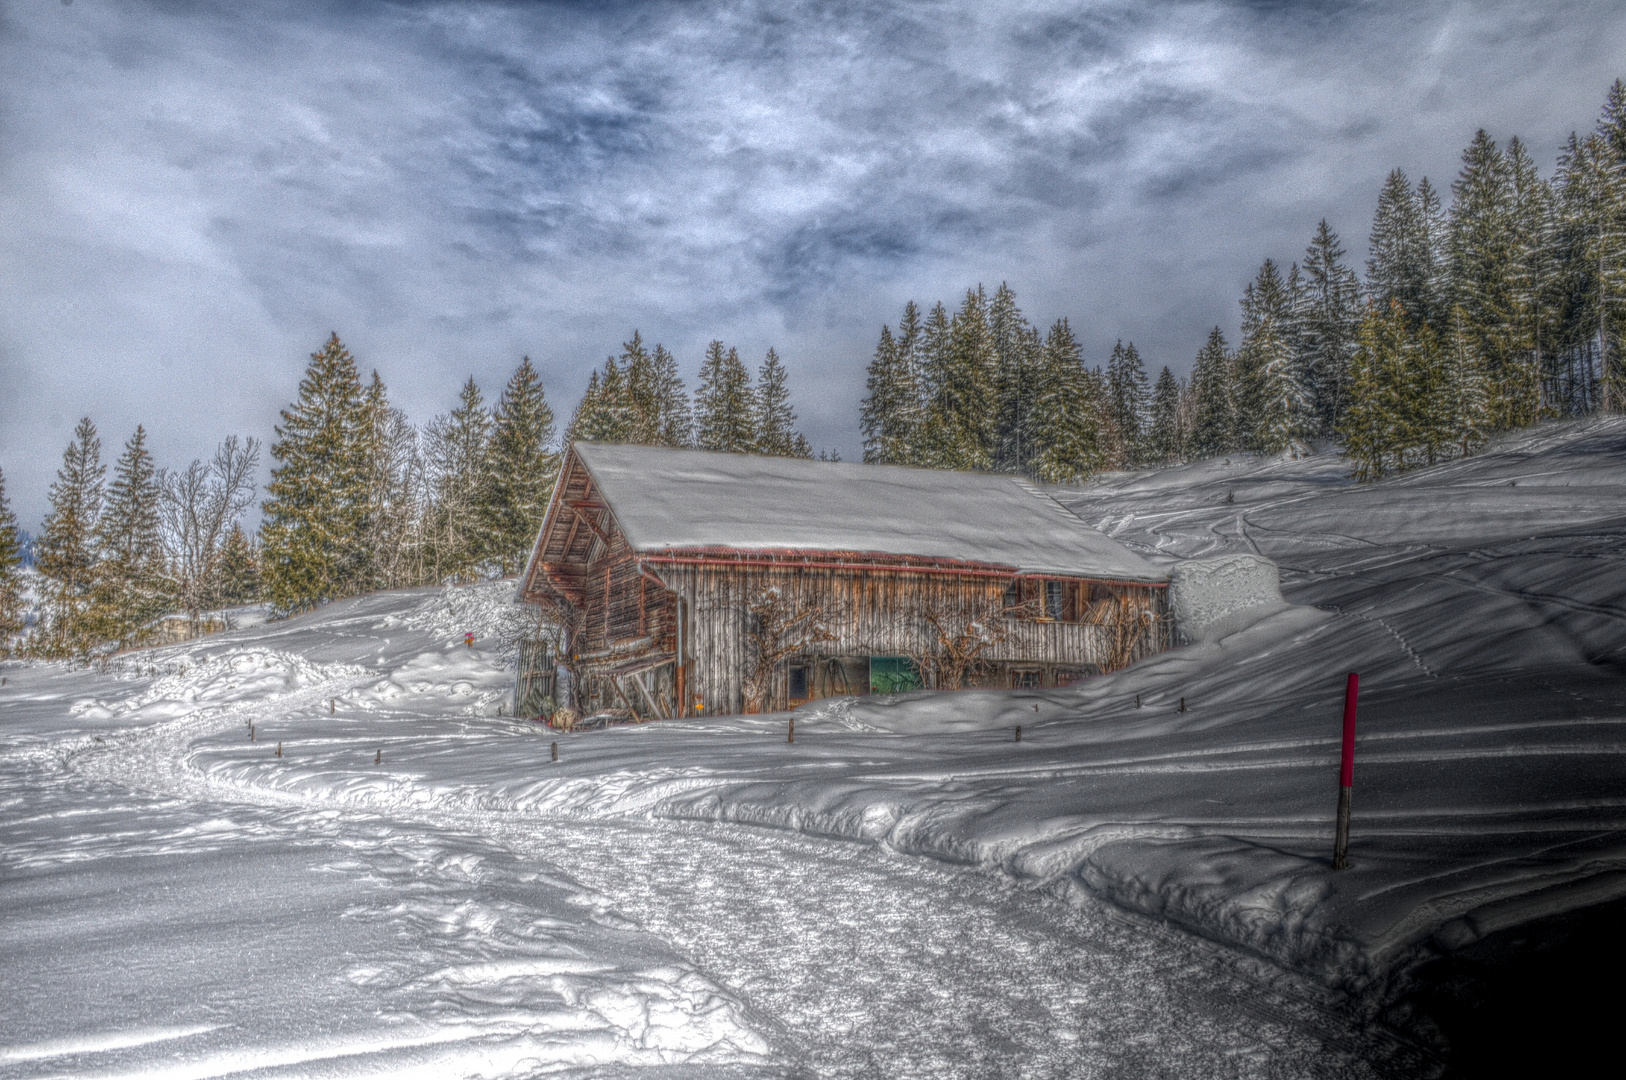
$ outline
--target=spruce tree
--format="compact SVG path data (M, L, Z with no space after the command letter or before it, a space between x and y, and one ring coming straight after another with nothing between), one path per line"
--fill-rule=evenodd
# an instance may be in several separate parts
M795 428L796 415L790 404L786 372L774 349L770 348L758 373L755 416L756 452L770 456L791 457L811 457L811 450Z
M24 629L24 603L22 591L22 548L19 530L6 498L3 472L0 472L0 658L10 657L15 651L18 638Z
M980 288L968 291L960 309L948 323L946 339L931 340L938 328L929 322L927 330L929 344L935 351L931 376L933 394L922 430L922 463L939 468L962 470L985 470L993 467L997 422L996 355L985 293Z
M734 348L725 348L722 342L713 340L709 346L701 371L695 406L698 446L703 449L737 453L751 453L757 445L756 418L756 395L751 385L750 375Z
M519 572L528 557L547 509L560 463L554 448L555 422L540 379L527 356L505 388L497 406L489 446L485 456L485 491L480 503L492 552L506 575Z
M1169 465L1183 461L1185 454L1184 440L1181 428L1181 404L1183 389L1168 366L1164 366L1153 389L1150 411L1150 424L1147 441L1147 463L1158 465Z
M427 432L432 509L430 530L431 572L435 580L473 578L488 546L485 536L493 518L481 505L490 492L488 484L493 423L481 391L471 375L460 392L459 404L451 413L431 420Z
M214 594L217 601L224 606L238 606L258 602L261 594L261 580L258 554L240 524L234 522L221 548L215 580Z
M171 610L173 601L171 582L167 579L160 512L161 489L151 454L147 449L144 427L138 426L115 466L96 531L98 558L92 594L93 619L100 638L116 642L120 650L142 642L147 625Z
M1350 358L1354 348L1362 314L1359 282L1353 270L1342 264L1344 251L1336 234L1323 218L1304 256L1304 286L1299 295L1296 316L1306 356L1307 385L1316 435L1330 435L1340 420Z
M906 305L896 338L889 327L883 324L880 340L868 369L866 383L867 396L861 405L860 418L864 439L864 461L871 463L894 464L913 464L924 409L917 361L922 331L917 305L911 300Z
M1135 467L1143 458L1147 410L1149 405L1150 389L1143 363L1133 343L1126 345L1121 340L1116 343L1107 367L1107 384L1110 415L1119 441L1112 454L1114 468Z
M1239 404L1238 412L1246 433L1246 448L1273 454L1288 449L1304 436L1309 418L1309 397L1303 385L1299 351L1294 347L1294 298L1272 260L1267 259L1243 296L1242 338L1235 362Z
M1236 435L1240 428L1234 398L1233 360L1220 328L1216 326L1195 359L1191 379L1191 385L1195 400L1192 436L1192 453L1199 457L1217 456L1241 448Z
M364 561L362 528L368 509L373 428L355 362L334 333L321 351L313 354L299 387L299 399L282 412L271 454L279 464L272 471L261 529L262 569L268 598L279 611L303 611L348 593L355 567Z
M1035 451L1032 415L1040 388L1041 346L1037 334L1024 317L1008 284L1002 282L988 308L988 322L994 353L994 384L997 401L994 465L1000 471L1021 473L1029 470L1030 461Z
M657 404L658 418L655 444L675 448L684 448L693 445L693 418L687 392L673 355L658 343L651 359L652 380Z
M1348 401L1339 433L1346 457L1353 462L1355 479L1363 481L1378 480L1392 470L1392 460L1397 461L1404 436L1398 431L1404 410L1402 367L1410 317L1398 298L1391 298L1384 309L1373 302L1361 326L1356 350L1352 359Z
M84 656L98 640L91 610L97 558L95 537L104 499L103 481L106 471L100 460L100 441L92 421L86 416L77 426L49 494L51 508L36 547L38 569L42 577L48 623L37 650L48 657Z
M1500 427L1515 427L1534 421L1539 408L1539 382L1519 334L1518 284L1520 257L1512 168L1493 140L1481 129L1463 155L1463 169L1453 186L1454 201L1450 218L1449 255L1455 330L1478 355L1490 381L1495 422Z
M1431 221L1437 210L1437 201L1424 178L1422 190L1414 189L1404 172L1396 168L1389 175L1380 194L1369 241L1370 256L1367 263L1367 295L1385 313L1391 302L1398 302L1414 324L1433 321L1439 306L1438 289L1440 278L1435 249L1437 226Z
M1464 314L1459 309L1453 320L1442 405L1447 415L1442 418L1442 439L1450 439L1459 455L1466 456L1486 441L1486 433L1491 429L1490 391L1479 353L1475 350L1472 338L1466 331Z
M1064 318L1053 323L1044 340L1037 375L1038 390L1031 417L1034 453L1030 459L1031 473L1044 483L1077 483L1103 469L1105 458L1101 422L1104 405L1099 384L1083 366L1081 348Z
M374 370L364 400L368 464L368 496L361 529L362 549L348 570L346 592L354 593L419 584L424 578L425 539L422 535L422 505L426 499L427 480L417 431L402 411L389 405L385 385ZM483 551L484 538L476 541Z
M624 343L620 362L627 412L625 437L619 441L643 445L657 445L660 440L660 422L659 391L652 356L644 346L639 331L635 329L632 339Z

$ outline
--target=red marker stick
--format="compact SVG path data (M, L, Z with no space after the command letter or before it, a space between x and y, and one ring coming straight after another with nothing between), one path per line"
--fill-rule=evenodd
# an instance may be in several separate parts
M1346 867L1353 780L1353 771L1358 690L1358 673L1350 672L1347 677L1344 714L1339 796L1333 869L1340 870Z

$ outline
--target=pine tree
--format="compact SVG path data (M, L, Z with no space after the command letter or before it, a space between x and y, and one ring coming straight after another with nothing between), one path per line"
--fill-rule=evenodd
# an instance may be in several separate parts
M1150 424L1147 441L1148 464L1167 465L1181 462L1185 456L1184 438L1181 428L1181 402L1183 389L1168 366L1164 366L1153 389L1150 411Z
M1367 294L1385 312L1391 301L1399 303L1413 323L1434 322L1439 308L1440 269L1436 251L1442 229L1436 221L1439 203L1425 179L1415 191L1404 172L1396 168L1390 173L1381 192L1369 240L1370 256L1367 263Z
M866 384L868 395L861 405L860 419L865 441L864 460L870 463L895 464L913 464L924 409L917 358L922 332L917 305L910 300L899 323L899 334L895 339L889 326L883 325L877 349L868 369Z
M652 382L655 392L658 416L655 444L675 448L684 448L693 445L693 418L687 392L673 355L658 343L651 360Z
M1542 179L1525 145L1516 137L1509 139L1506 155L1512 183L1513 252L1514 266L1510 281L1515 323L1510 331L1517 344L1530 379L1534 380L1537 412L1550 416L1554 368L1555 313L1546 306L1556 280L1554 198L1552 186Z
M1037 382L1039 387L1031 416L1034 452L1030 460L1031 472L1044 483L1077 483L1101 470L1106 463L1101 424L1104 403L1100 385L1083 366L1081 349L1064 318L1051 325L1043 344Z
M1398 465L1398 451L1404 440L1398 424L1404 409L1401 370L1410 318L1398 298L1390 298L1386 309L1372 303L1362 324L1351 368L1348 402L1339 432L1346 457L1354 463L1354 476L1361 481L1380 479Z
M1008 284L1002 282L987 310L994 357L994 387L997 398L994 467L1000 471L1021 473L1029 471L1030 462L1035 452L1032 416L1040 389L1041 347L1037 332L1025 319Z
M1294 340L1294 297L1272 261L1267 258L1241 301L1243 312L1242 338L1235 361L1239 415L1246 432L1246 447L1266 453L1286 451L1307 434L1310 399L1303 385L1300 355Z
M1140 463L1144 452L1145 421L1150 395L1148 379L1141 359L1133 343L1126 345L1121 340L1116 343L1107 367L1108 411L1118 436L1118 443L1112 452L1113 468L1132 467Z
M933 393L922 432L922 458L932 467L961 470L984 470L992 468L997 428L995 375L997 362L985 295L981 289L968 290L962 307L948 323L946 340L931 342L940 352L935 358L936 370L932 372ZM928 323L928 338L935 328Z
M1455 315L1449 349L1448 366L1442 398L1446 414L1443 418L1443 435L1455 444L1458 454L1466 456L1485 442L1487 432L1492 426L1490 407L1490 391L1480 358L1465 327L1465 318L1459 308Z
M365 560L362 529L370 495L370 452L373 430L355 362L334 333L321 351L313 354L299 388L299 399L283 412L271 454L280 464L273 469L261 529L262 566L268 598L281 611L305 610L348 593L356 566Z
M642 342L640 333L635 329L632 339L624 343L620 363L626 401L628 405L625 438L620 441L642 445L658 445L661 437L659 391L652 357Z
M1239 449L1238 433L1240 429L1234 398L1233 360L1220 328L1216 326L1195 359L1191 379L1191 387L1196 399L1193 421L1192 453L1199 457L1212 457Z
M786 372L774 349L770 348L758 374L756 393L756 409L754 426L756 434L756 452L764 455L786 457L812 457L811 451L806 442L794 428L796 415L790 404Z
M0 658L10 657L16 649L16 642L25 627L21 569L22 549L19 530L6 498L3 472L0 472Z
M215 594L218 602L226 606L237 606L258 602L261 594L261 580L258 554L240 524L234 522L222 546L216 576Z
M103 481L106 471L100 460L100 440L88 416L80 421L49 493L51 509L36 547L38 569L43 578L48 624L37 650L47 657L84 656L97 641L91 608L97 558L95 535L104 499Z
M1453 185L1454 202L1450 219L1449 259L1456 331L1477 354L1489 378L1495 422L1500 427L1516 427L1534 421L1539 410L1539 382L1519 334L1518 284L1520 255L1512 168L1493 140L1481 129L1463 156L1463 170Z
M139 425L116 464L96 530L98 557L92 596L93 619L101 639L115 641L120 649L141 643L146 626L172 609L173 591L167 579L160 513L161 489L151 453L147 450L145 430Z
M434 580L471 580L489 545L485 538L493 516L482 512L482 501L490 492L488 485L493 424L481 391L471 375L460 392L459 405L449 414L437 417L428 425L427 437L432 509L430 530L431 570Z
M366 430L368 493L361 529L361 549L346 573L346 592L354 593L419 584L424 579L422 521L422 505L426 500L427 477L417 432L402 411L389 405L387 391L377 371L373 373L363 401ZM476 547L483 551L484 538L476 539Z
M737 453L751 453L757 444L757 434L755 429L756 395L751 386L750 375L734 349L725 347L721 341L712 341L708 347L706 359L702 366L695 406L698 446L703 449Z
M1340 420L1350 361L1362 316L1359 282L1353 270L1342 264L1344 251L1336 234L1323 218L1304 256L1304 287L1299 295L1296 316L1306 356L1306 388L1310 394L1316 434L1329 436Z
M497 407L485 463L485 491L480 503L492 552L506 575L519 572L530 552L550 501L559 466L559 458L553 446L556 437L554 415L545 398L543 384L527 356L506 385Z

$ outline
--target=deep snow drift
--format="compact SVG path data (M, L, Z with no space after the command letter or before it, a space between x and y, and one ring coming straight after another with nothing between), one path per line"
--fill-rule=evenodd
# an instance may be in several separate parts
M1476 458L1374 486L1350 485L1337 458L1216 461L1056 494L1076 512L1154 559L1253 551L1280 564L1285 604L1262 604L1231 633L1066 690L825 701L800 712L793 744L779 716L672 722L563 736L495 716L510 690L500 642L513 617L505 586L379 594L296 619L128 657L110 674L7 663L0 701L0 1076L530 1075L558 1069L719 1076L1418 1075L1433 1062L1356 1008L1423 949L1461 946L1508 924L1625 895L1626 713L1626 421L1604 421L1524 432ZM1363 675L1351 870L1329 872L1343 673Z

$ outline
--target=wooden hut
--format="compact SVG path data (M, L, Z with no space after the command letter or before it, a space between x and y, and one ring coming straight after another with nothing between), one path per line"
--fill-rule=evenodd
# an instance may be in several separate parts
M1166 573L1086 524L1037 487L1017 477L625 445L578 443L568 450L539 538L520 585L521 599L542 606L563 631L559 659L572 678L568 704L585 714L616 709L644 719L784 708L825 696L927 688L1056 686L1119 667L1168 645Z

